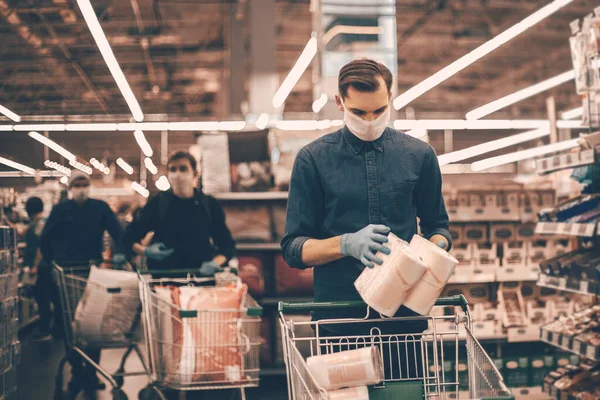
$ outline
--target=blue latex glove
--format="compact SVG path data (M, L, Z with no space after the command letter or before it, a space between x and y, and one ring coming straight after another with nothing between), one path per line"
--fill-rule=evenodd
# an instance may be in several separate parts
M441 240L437 242L436 245L442 249L445 249L447 246L447 242L445 240Z
M112 262L115 266L123 266L127 261L127 259L125 255L121 253L117 253L113 255Z
M200 275L206 277L213 277L216 272L220 272L222 269L213 261L203 262L200 268Z
M164 260L173 254L174 250L168 248L165 244L161 242L162 243L155 243L147 246L144 252L145 256L149 259L156 261L162 261Z
M388 242L386 235L390 232L390 228L383 225L374 225L372 224L355 233L347 234L342 235L341 242L341 251L343 255L353 257L363 263L366 267L373 268L375 263L380 265L384 262L374 254L380 251L385 254L390 254L390 249L382 244Z

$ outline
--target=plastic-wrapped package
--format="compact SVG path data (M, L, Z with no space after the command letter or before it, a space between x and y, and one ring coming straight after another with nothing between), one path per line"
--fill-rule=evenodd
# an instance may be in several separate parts
M179 307L179 288L172 286L155 286L154 290L158 298L157 305L156 315L161 317L158 323L159 328L157 332L160 336L160 340L154 343L161 343L156 350L156 354L160 355L158 359L161 360L162 367L160 372L166 376L160 378L168 383L178 379L178 372L181 360L183 341L183 325L178 313Z
M445 251L421 236L414 235L411 241L410 246L423 260L427 267L425 272L413 287L408 297L404 303L404 306L421 315L426 315L430 312L439 296L453 273L458 261Z
M281 255L277 255L275 258L275 265L277 292L281 294L307 295L312 293L313 289L313 268L301 269L291 268L285 261Z
M576 89L578 94L583 94L587 92L589 88L588 79L588 67L587 58L585 54L586 40L583 32L580 32L569 39L570 43L572 61L575 74Z
M369 400L369 392L367 386L359 386L361 387L356 387L337 390L328 392L329 400Z
M402 304L407 298L412 287L426 271L427 267L419 255L409 247L408 243L389 233L387 246L391 249L389 256L378 251L377 256L381 258L384 263L373 268L365 268L354 284L358 292L366 303L381 314L390 317L394 316Z
M376 384L383 380L383 368L381 354L377 346L371 346L358 349L318 356L312 356L307 359L307 366L313 376L320 387L326 390L334 390L346 387L352 387Z
M262 257L254 256L244 256L240 255L238 258L239 262L238 275L241 280L248 285L249 292L253 295L260 296L264 294L264 263Z
M137 316L141 310L139 291L139 282L137 274L132 272L103 269L92 266L90 272L87 285L75 311L73 326L75 335L81 340L88 343L126 341L126 336L132 329ZM109 291L108 288L118 288L118 291Z

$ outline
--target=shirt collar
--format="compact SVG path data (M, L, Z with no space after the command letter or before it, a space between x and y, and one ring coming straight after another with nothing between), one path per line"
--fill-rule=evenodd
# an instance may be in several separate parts
M358 137L351 133L347 126L343 126L343 135L348 142L352 150L355 154L359 154L363 148L366 143L371 143L377 152L383 152L384 142L385 138L387 134L388 128L385 129L383 133L379 138L374 141L370 142L366 142L358 138Z

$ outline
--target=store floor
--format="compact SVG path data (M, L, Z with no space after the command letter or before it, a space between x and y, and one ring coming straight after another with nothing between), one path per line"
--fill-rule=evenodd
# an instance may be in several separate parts
M64 346L63 342L55 340L51 342L37 343L30 340L30 333L21 336L22 346L22 359L18 369L18 400L51 400L54 392L54 383L58 365L64 354ZM261 378L260 388L248 389L246 393L248 400L282 400L287 399L287 392L284 376ZM147 378L143 376L126 378L123 388L130 400L138 399L138 392L147 385ZM101 365L109 371L115 371L121 360L124 350L103 350L101 357ZM126 366L127 371L141 371L141 365L136 355L131 355ZM98 392L97 400L112 400L109 388L102 392ZM70 380L69 367L66 367L65 382ZM82 394L78 400L85 398Z

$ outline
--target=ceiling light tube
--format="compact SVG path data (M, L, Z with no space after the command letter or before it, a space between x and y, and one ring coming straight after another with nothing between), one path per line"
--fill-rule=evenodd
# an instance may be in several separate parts
M169 124L165 122L148 122L144 123L121 123L117 124L117 131L133 131L137 130L154 131L165 131L169 129Z
M65 124L36 124L34 125L14 125L13 128L16 131L65 131Z
M320 98L314 101L312 105L312 109L314 113L316 113L320 112L323 107L327 104L328 98L327 94L323 93Z
M112 50L99 22L95 12L89 0L77 0L83 16L98 47L105 61L131 112L135 120L139 122L143 121L144 117L142 110L125 77L114 55Z
M15 126L11 125L0 125L0 131L13 131L13 127Z
M559 120L561 121L557 121L557 128L562 129L587 129L588 127L584 125L583 126L583 121L579 120Z
M219 122L219 130L224 131L238 131L242 130L246 127L247 123L244 121L221 121L223 122Z
M7 108L1 105L0 106L0 114L2 114L9 118L10 119L15 122L21 122L21 117Z
M476 61L490 53L512 39L573 1L574 0L555 0L540 9L490 40L431 76L397 97L393 103L395 109L399 110L417 98L469 66Z
M134 190L141 195L146 198L149 197L149 192L146 188L142 187L139 183L135 182L132 182L131 185L132 189Z
M219 122L203 121L199 122L170 122L168 125L168 130L173 131L219 131Z
M70 161L75 161L76 157L73 153L71 153L50 139L36 132L33 131L28 133L29 136L34 139L56 152Z
M482 171L494 167L524 160L552 153L571 149L579 146L579 138L565 141L525 150L490 158L475 162L471 165L471 169L476 172Z
M61 182L59 183L66 184L64 185L68 184L68 177L66 176L62 176L64 177L61 177L59 181Z
M170 189L170 184L166 176L162 175L155 183L155 185L158 189L162 191L166 191Z
M0 157L0 164L2 164L29 174L34 175L36 170L32 168L17 162L7 159L3 157Z
M575 72L571 70L518 91L477 108L471 111L466 114L466 119L471 120L477 120L493 113L501 109L540 93L575 79Z
M272 103L275 108L280 108L285 102L291 91L310 64L317 52L318 47L317 38L313 35L308 42L300 56L275 94Z
M57 171L49 170L51 171L37 171L35 175L30 174L22 171L0 171L0 178L33 178L39 176L44 178L51 177L64 177L64 175Z
M91 123L89 124L85 123L80 124L65 124L66 131L117 131L117 125L119 124L113 123Z
M91 175L93 172L92 168L79 162L75 160L73 160L69 162L70 165L79 170L89 175Z
M464 160L497 150L521 143L532 140L544 137L550 134L549 128L542 128L540 129L534 130L515 135L510 136L496 140L490 141L461 150L445 154L438 156L438 161L440 166L449 164Z
M156 175L158 173L158 169L157 168L149 157L146 157L144 161L144 163L149 172L150 172L154 175Z
M150 145L146 139L144 133L140 130L136 130L135 132L134 130L134 135L135 139L142 151L146 157L152 157L153 153L152 147Z
M278 121L275 125L277 129L289 131L314 130L318 130L318 121L314 120L287 120L285 121Z
M133 167L126 162L121 158L118 158L116 161L117 165L123 169L128 175L132 175L134 171Z
M561 118L564 120L569 120L581 117L583 116L583 107L577 107L579 108L572 109L561 113Z
M258 129L262 130L267 128L269 124L269 118L270 120L269 114L265 113L262 113L258 118L255 123L255 125Z

